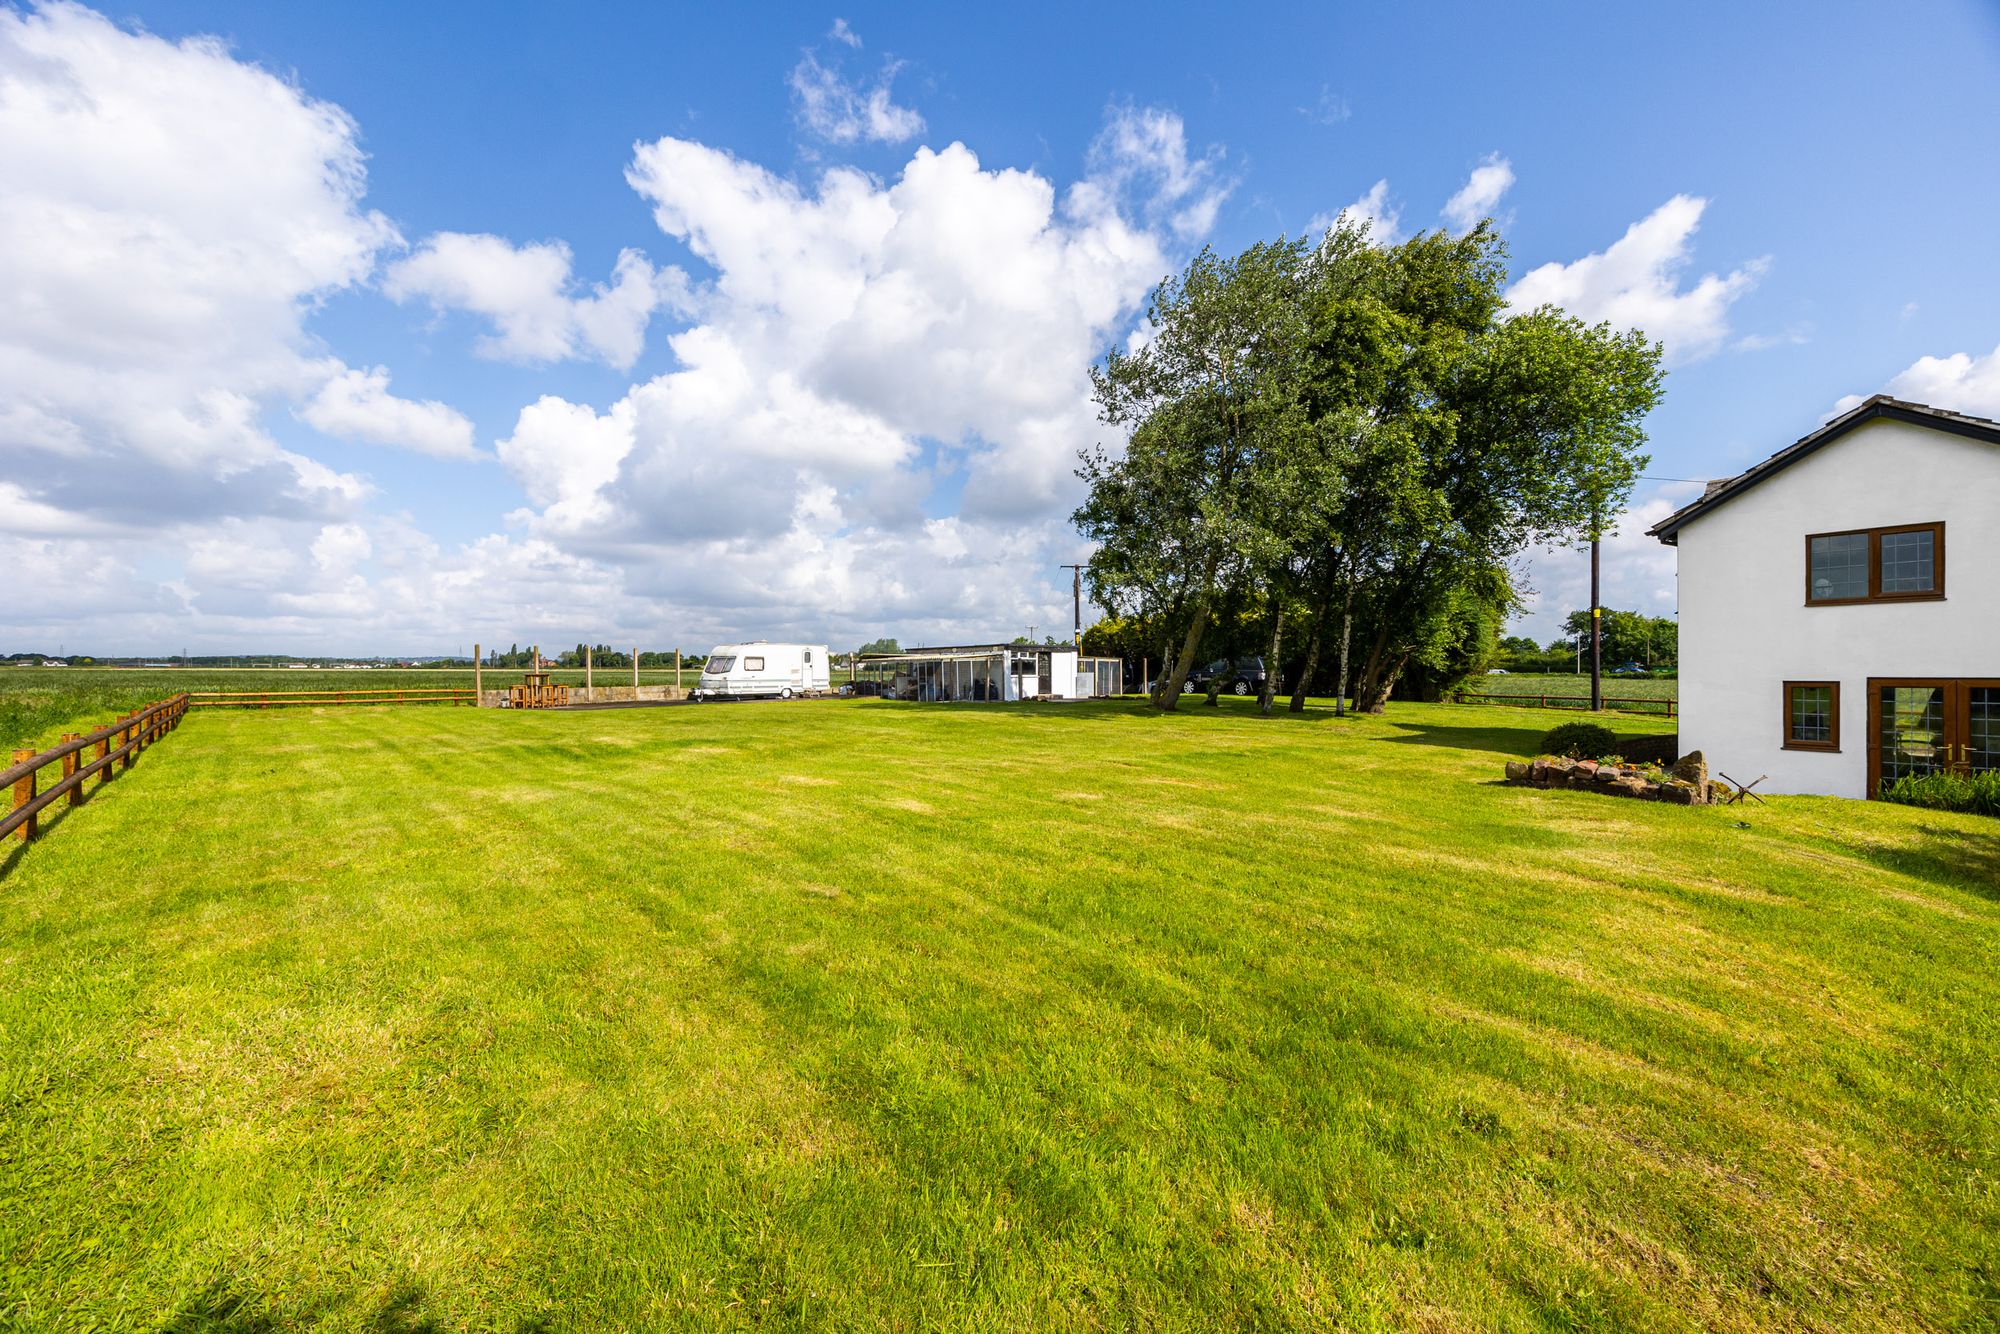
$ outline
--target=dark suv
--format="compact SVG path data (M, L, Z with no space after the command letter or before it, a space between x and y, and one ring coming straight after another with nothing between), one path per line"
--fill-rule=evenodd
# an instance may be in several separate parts
M1266 678L1264 660L1260 656L1229 660L1219 660L1191 672L1184 688L1187 692L1206 693L1213 683L1219 682L1223 691L1240 695L1262 694Z

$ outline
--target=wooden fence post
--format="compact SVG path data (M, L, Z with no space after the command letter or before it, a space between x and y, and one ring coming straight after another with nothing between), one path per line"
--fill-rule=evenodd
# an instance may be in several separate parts
M674 653L675 687L680 688L682 684L682 657L681 650L676 646Z
M111 740L108 736L98 741L96 747L96 760L106 760L109 754L111 746ZM109 782L113 765L106 763L98 772L100 787Z
M17 810L34 800L36 785L36 774L32 771L15 781L13 792L13 807ZM31 816L15 830L16 837L24 843L32 840L36 832L36 818ZM32 759L36 753L31 748L13 751L13 762L18 763Z
M474 707L479 707L481 703L482 692L482 669L481 648L480 644L475 644L473 665L474 677Z
M119 745L122 750L132 743L136 729L131 720L135 717L136 711L121 715L120 721L124 724L118 735ZM134 757L132 750L127 749L117 767L122 771L128 771L132 766Z
M584 660L584 664L586 676L585 687L587 691L593 689L593 661L594 651L592 646L586 645Z
M634 645L632 652L632 683L636 693L639 684L639 649Z
M80 752L71 752L63 757L62 775L65 780L73 778L79 767ZM79 782L68 790L68 803L72 806L80 804L83 799L83 784ZM62 739L64 744L80 739L80 734L63 734Z

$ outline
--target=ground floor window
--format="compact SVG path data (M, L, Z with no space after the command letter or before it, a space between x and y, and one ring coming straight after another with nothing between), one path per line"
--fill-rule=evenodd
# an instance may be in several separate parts
M1837 751L1839 747L1839 686L1837 682L1785 682L1784 687L1784 749Z

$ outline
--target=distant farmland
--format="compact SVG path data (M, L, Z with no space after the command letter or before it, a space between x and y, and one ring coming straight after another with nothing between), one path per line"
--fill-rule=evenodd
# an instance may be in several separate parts
M181 691L269 691L418 689L444 687L471 688L475 676L471 667L390 669L186 668L176 666L155 668L62 667L0 667L0 743L8 747L45 747L66 731L85 731L144 704ZM521 680L522 668L485 668L483 685L492 690ZM598 668L595 673L598 684L629 684L631 668ZM643 684L673 684L674 669L640 669ZM553 669L557 682L581 685L583 669ZM699 671L684 668L682 680L692 686Z

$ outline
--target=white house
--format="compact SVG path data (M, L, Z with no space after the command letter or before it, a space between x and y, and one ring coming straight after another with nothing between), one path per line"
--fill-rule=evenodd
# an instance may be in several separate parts
M1746 783L1766 775L1758 791L1869 797L1885 779L1946 769L2000 769L2000 423L1877 395L1702 497L1648 531L1678 551L1681 750L1701 749L1712 767Z

